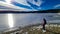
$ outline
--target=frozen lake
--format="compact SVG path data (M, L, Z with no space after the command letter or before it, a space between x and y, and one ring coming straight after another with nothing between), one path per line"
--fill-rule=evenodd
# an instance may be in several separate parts
M8 15L6 14L0 14L0 31L3 31L5 29L11 28L9 27L11 25L12 26L13 25L13 27L16 27L29 25L33 24L42 23L43 22L43 18L44 18L48 21L46 22L53 23L59 23L60 21L60 14L54 13L28 13L24 14L26 13L22 14L23 13L19 14L12 14L13 18L13 22L14 21L12 25L10 22L10 25L9 25L8 20Z

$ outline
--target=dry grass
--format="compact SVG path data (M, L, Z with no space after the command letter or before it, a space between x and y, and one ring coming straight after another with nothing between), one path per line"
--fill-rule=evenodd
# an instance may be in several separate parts
M32 28L34 27L30 28L27 28L23 29L23 31L19 34L25 33L23 32L28 32L28 34L60 34L60 27L46 27L47 32L43 33L41 27L38 31L38 28Z
M28 34L60 34L60 27L49 27L51 26L47 27L46 28L46 32L44 33L42 32L42 28L34 28L35 26L31 27L27 27L20 30L23 30L21 32L19 31L20 34L22 34L26 32L28 32ZM9 32L8 34L10 34ZM6 34L7 34L7 33L6 32Z

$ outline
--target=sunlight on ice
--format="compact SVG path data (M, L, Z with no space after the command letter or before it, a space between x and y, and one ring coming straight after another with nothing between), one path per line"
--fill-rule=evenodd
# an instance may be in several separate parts
M12 28L14 26L13 15L14 14L10 14L6 15L8 16L8 23L10 28Z

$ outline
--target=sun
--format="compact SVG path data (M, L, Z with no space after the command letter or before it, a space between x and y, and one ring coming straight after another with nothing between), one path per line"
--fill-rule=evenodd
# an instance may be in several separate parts
M6 2L6 3L10 4L12 0L5 0Z

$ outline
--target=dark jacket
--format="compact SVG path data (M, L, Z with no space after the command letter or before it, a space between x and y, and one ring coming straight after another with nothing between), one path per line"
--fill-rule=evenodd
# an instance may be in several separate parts
M44 22L43 25L47 24L46 19L43 19Z

